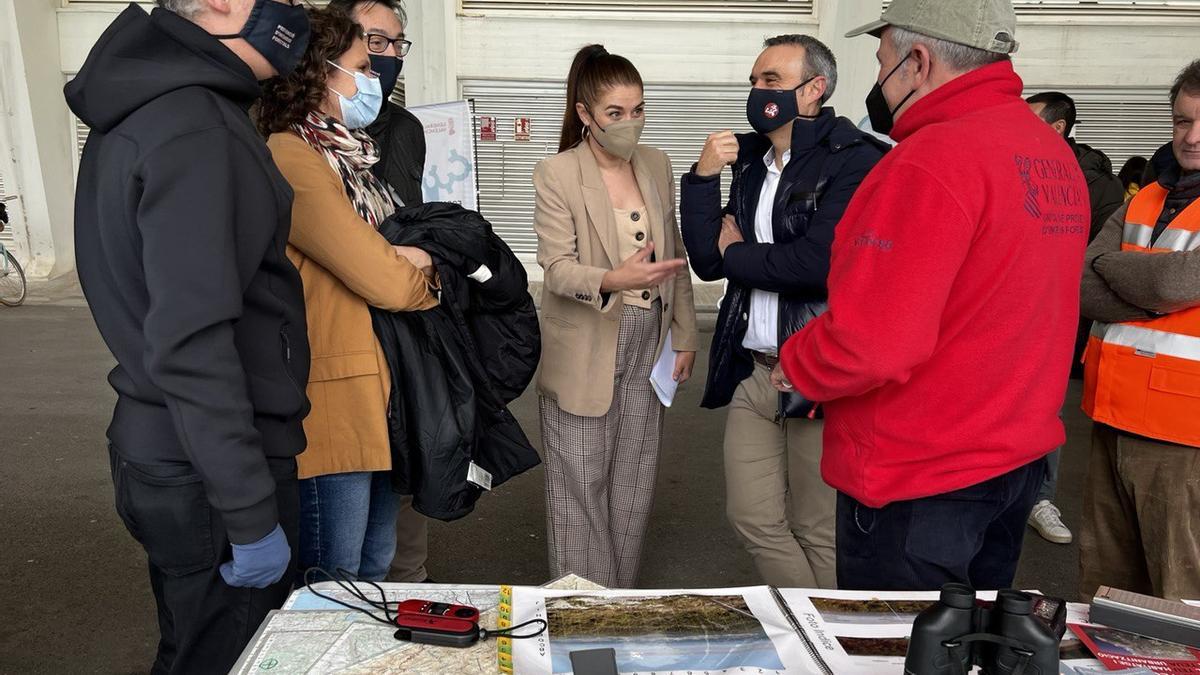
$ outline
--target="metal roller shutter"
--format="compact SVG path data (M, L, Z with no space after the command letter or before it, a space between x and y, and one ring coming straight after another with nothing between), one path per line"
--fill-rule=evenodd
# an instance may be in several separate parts
M2 231L0 231L0 241L6 246L13 246L15 241L14 236L13 227L7 227ZM3 173L0 173L0 200L8 196Z
M1200 16L1200 0L1013 0L1014 8L1018 16L1104 17L1148 16L1164 18ZM882 6L886 9L890 2L885 0Z
M498 140L479 141L477 166L480 195L480 210L516 253L533 255L536 251L536 238L532 226L534 205L533 170L538 161L556 152L565 104L565 91L562 83L462 81L463 96L473 100L476 116L496 117ZM697 159L709 133L722 129L747 130L744 87L651 85L646 86L647 123L642 142L665 151L671 158L678 188L678 179ZM531 117L531 141L521 142L513 140L516 117ZM728 191L729 172L724 172L723 193Z
M1076 101L1079 122L1075 130L1076 140L1100 150L1109 156L1116 172L1129 157L1139 155L1149 158L1157 148L1172 139L1172 116L1168 90L1153 88L1109 88L1105 87L1073 88L1059 88L1049 85L1042 87L1028 87L1023 95L1028 96L1041 91L1056 90L1063 91Z
M79 166L82 152L90 133L89 127L73 115L71 116L74 132L76 153L74 166L76 174L78 174Z
M401 76L396 85L390 98L391 101L401 106L406 106L406 87L404 78Z
M76 186L78 183L78 174L82 152L90 133L90 128L80 120L71 112L70 117L72 135L74 139L75 151L73 158L73 172ZM71 73L66 75L66 83L70 83L78 73Z
M631 13L657 13L677 11L713 11L723 13L748 14L794 14L813 15L813 0L681 0L667 1L633 0L618 1L606 0L462 0L461 8L464 13L502 10L539 11L565 11Z

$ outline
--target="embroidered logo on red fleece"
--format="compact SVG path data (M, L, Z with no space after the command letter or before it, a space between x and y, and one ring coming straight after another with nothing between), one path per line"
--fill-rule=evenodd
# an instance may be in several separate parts
M882 239L872 232L869 231L857 236L853 240L853 246L860 248L874 248L881 251L890 252L894 246L894 241L889 239Z

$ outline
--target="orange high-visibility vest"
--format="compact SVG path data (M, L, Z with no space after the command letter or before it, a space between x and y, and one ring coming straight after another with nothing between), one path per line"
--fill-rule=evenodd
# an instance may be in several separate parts
M1200 447L1200 306L1150 320L1112 324L1094 323L1085 354L1085 385L1083 409L1093 420L1134 434L1178 444ZM1168 195L1168 190L1156 182L1141 189L1128 206L1121 250L1154 253L1176 253L1200 249L1200 200L1195 201L1176 217L1157 239L1153 239L1154 230Z

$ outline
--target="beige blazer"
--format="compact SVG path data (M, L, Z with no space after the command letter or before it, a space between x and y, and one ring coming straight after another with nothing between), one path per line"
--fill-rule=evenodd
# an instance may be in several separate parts
M538 237L538 261L545 273L542 300L542 358L538 386L539 393L555 400L560 408L574 415L593 417L606 415L612 403L617 341L623 302L621 292L600 293L603 275L620 264L616 218L596 160L586 143L540 161L533 176L536 195L534 227ZM656 261L686 257L676 217L674 181L669 158L663 151L639 145L631 162L644 200ZM677 351L697 351L698 338L690 272L686 265L676 277L660 285L663 319L656 354L660 354L668 329L672 331L673 348Z

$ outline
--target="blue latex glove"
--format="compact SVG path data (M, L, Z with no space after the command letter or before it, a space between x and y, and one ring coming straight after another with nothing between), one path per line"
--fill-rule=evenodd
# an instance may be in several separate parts
M254 543L242 545L232 544L233 560L220 565L220 572L226 584L235 587L264 588L280 580L286 572L291 556L291 551L286 535L278 524L268 535Z

